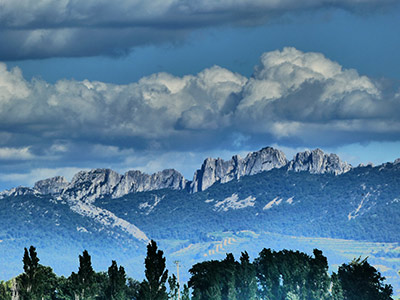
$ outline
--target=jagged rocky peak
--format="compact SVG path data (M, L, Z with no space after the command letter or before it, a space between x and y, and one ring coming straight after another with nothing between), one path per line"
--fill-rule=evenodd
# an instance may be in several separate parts
M205 190L216 182L225 183L246 175L251 175L277 168L286 167L288 171L305 171L315 174L331 173L337 175L347 172L353 167L340 159L336 154L325 154L322 150L318 149L298 153L290 163L282 151L270 147L266 147L258 151L249 153L244 159L237 155L226 161L220 158L207 158L203 163L200 169L195 172L193 181L189 182L176 170L168 169L150 175L139 171L128 171L123 176L110 169L96 169L88 171L79 171L69 184L65 178L60 176L38 181L30 192L55 195L71 200L80 200L92 202L99 198L109 196L114 198L121 197L129 193L149 191L163 189L169 189L182 190L187 188L193 193ZM11 193L25 193L29 191L17 190L1 192L0 196L4 197ZM400 164L399 158L394 164Z
M14 188L0 192L0 199L2 199L5 197L13 196L13 197L17 196L30 195L35 195L40 194L39 192L34 189L26 187L19 186L19 187Z
M160 172L156 173L155 173L151 176L151 180L154 185L155 186L161 188L169 188L178 190L183 189L185 189L187 182L187 180L177 171L173 169L166 169Z
M393 164L396 165L400 164L400 158L397 158L394 162Z
M122 176L116 172L110 169L96 169L88 171L81 171L76 174L73 178L71 182L68 186L63 192L64 195L68 195L70 199L75 200L84 200L88 202L93 202L95 199L100 198L105 195L111 194L114 190L116 186L120 181Z
M243 176L248 175L252 175L275 168L279 168L285 166L288 162L284 153L271 147L266 147L259 151L250 153L243 159L237 155L233 156L231 160L225 161L220 158L215 159L211 158L207 158L203 163L201 169L196 171L192 182L190 186L190 189L192 193L205 190L216 182L225 183L234 179L238 179Z
M121 180L121 175L114 171L110 169L95 169L88 171L81 171L74 175L70 185L75 187L77 186L91 184L106 184L109 186L115 185Z
M38 181L34 184L34 189L41 193L42 194L57 194L61 193L63 189L65 189L69 184L68 180L65 177L61 176L56 176L54 177Z
M307 171L313 174L318 174L331 173L337 175L350 171L353 166L341 160L336 154L326 154L320 149L316 149L311 151L308 150L303 152L297 153L293 159L288 165L288 170L298 172L303 171Z
M279 168L285 166L288 162L288 161L285 155L282 151L275 149L271 147L267 147L255 152L249 153L244 160L244 163L246 167L245 171L243 175L251 175L259 173L264 171L268 171L275 168Z
M167 169L160 172L150 175L136 170L127 172L123 175L121 180L112 195L114 198L119 197L132 192L140 192L161 189L168 188L177 190L184 189L187 183L186 179L177 171L173 169Z
M110 169L95 169L88 171L81 171L74 175L73 179L70 183L63 177L59 176L39 181L35 185L33 190L41 194L45 194L60 195L70 200L82 200L88 202L92 202L99 198L106 196L110 196L114 198L120 197L133 192L141 192L162 189L166 188L179 190L186 189L187 181L178 171L171 169L167 169L151 175L136 170L128 171L123 176Z
M191 192L196 192L205 190L216 182L224 183L229 181L235 178L237 166L240 166L242 159L237 156L231 160L225 161L220 158L215 159L213 158L207 158L203 163L200 170L197 170L194 175L193 180L190 186Z
M374 167L374 164L371 162L370 162L366 164L362 163L361 163L356 167Z

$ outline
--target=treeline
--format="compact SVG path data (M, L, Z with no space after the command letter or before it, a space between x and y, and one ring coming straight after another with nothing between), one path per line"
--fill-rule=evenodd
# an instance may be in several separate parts
M391 286L384 283L385 278L364 259L356 259L347 264L341 265L336 273L329 275L327 259L320 250L315 249L312 256L298 251L284 250L276 252L270 249L263 249L252 263L246 251L242 253L238 262L232 254L227 254L225 259L206 261L196 264L189 270L191 277L188 283L181 287L175 275L169 276L163 251L159 250L155 242L151 241L147 247L147 255L145 259L145 280L139 282L127 276L123 267L113 261L107 272L94 272L90 256L86 250L79 257L79 268L77 273L73 272L68 278L56 275L50 267L41 265L34 246L25 250L23 258L24 273L9 281L0 283L0 300L43 300L47 299L82 300L175 300L179 299L186 300L340 300L391 300L393 291Z

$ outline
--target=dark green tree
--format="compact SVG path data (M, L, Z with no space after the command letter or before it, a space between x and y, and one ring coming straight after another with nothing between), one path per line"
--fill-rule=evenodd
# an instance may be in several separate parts
M8 282L0 281L0 300L10 300L12 299L11 290L11 282Z
M392 300L393 290L392 286L384 283L385 277L382 277L380 273L372 266L367 262L367 258L364 259L358 258L347 264L341 265L338 270L337 277L343 292L343 296L344 300L356 300L360 299L367 300Z
M78 273L72 272L71 276L68 278L68 282L69 292L73 294L75 299L80 300L88 300L95 299L96 295L98 294L98 290L96 288L96 274L92 266L91 262L91 258L87 250L84 250L82 254L83 255L79 255L79 266Z
M195 264L189 271L192 275L189 281L189 285L193 290L193 299L200 300L208 300L212 299L217 300L236 300L236 272L239 264L236 262L232 254L228 254L224 260L220 261L213 260Z
M58 278L57 289L57 297L58 299L69 300L75 300L75 289L72 283L71 278L72 277L67 278L63 276L62 276Z
M127 299L134 300L138 300L139 298L139 294L141 286L140 282L129 277L127 279L127 289L126 296L127 294Z
M34 291L31 290L37 285L37 275L39 264L39 259L37 255L35 247L31 246L30 245L29 252L27 248L24 248L23 265L24 273L18 277L18 288L21 298L32 298L33 300L34 295Z
M236 272L236 294L237 300L257 300L257 288L256 269L254 265L250 261L248 253L246 251L242 253L240 259L240 263L237 267Z
M124 300L127 298L126 294L127 290L126 279L126 274L124 268L121 266L118 268L116 261L113 260L111 265L108 269L108 285L106 291L106 295L107 299L114 300Z
M259 285L259 293L261 298L271 300L282 299L281 275L279 268L278 256L276 252L269 249L263 249L260 253L258 258L255 259L256 268Z
M157 245L155 241L151 240L147 247L147 255L145 259L145 279L141 284L139 296L139 300L164 300L168 299L168 295L166 291L166 286L165 286L168 276L168 270L166 270L166 260L163 255L163 251L157 249Z
M309 267L306 284L307 288L307 300L327 300L331 298L330 290L331 280L328 272L328 268L329 268L327 259L319 249L313 249L314 258L309 259Z
M19 296L22 299L36 300L37 299L52 299L55 297L55 293L57 285L57 278L52 269L49 267L39 264L39 259L37 255L35 247L31 246L30 245L29 252L27 248L24 249L23 264L24 273L23 273L17 277L17 288Z
M314 257L298 251L284 250L277 252L267 249L263 249L256 260L257 270L257 276L259 281L260 287L259 293L262 298L273 300L289 299L310 300L328 300L331 296L329 291L330 285L330 280L328 272L328 263L326 257L323 256L321 250L314 249Z
M211 261L207 261L193 265L189 272L191 273L191 277L189 281L189 287L193 290L192 294L194 300L207 300L212 299L221 300L221 273L223 272L219 261L213 260Z
M187 284L184 284L183 289L182 296L182 300L190 300L190 292L189 288Z
M53 272L52 268L47 266L43 266L39 264L38 270L37 273L37 284L33 289L36 299L46 300L49 299L54 299L55 297L57 286L57 282L58 282L56 274Z
M168 298L172 300L178 300L178 292L180 287L176 277L173 273L168 279L169 289Z
M337 273L333 273L331 277L332 287L332 300L344 300L343 290L338 277Z
M222 272L220 274L221 300L236 300L236 272L238 267L238 263L236 262L232 253L228 253L225 258L220 264L220 268Z
M235 296L234 289L235 288L234 281L234 266L232 260L233 256L229 255L225 260L221 261L213 260L195 264L189 271L192 275L189 281L189 287L193 289L193 299L198 300L216 300L227 299L229 294Z

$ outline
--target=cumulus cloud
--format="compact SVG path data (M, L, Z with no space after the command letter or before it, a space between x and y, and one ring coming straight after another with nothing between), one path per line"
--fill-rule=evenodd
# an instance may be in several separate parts
M249 78L217 66L206 69L195 75L178 77L165 73L154 74L131 84L119 85L93 81L60 80L53 85L37 78L30 81L24 79L19 69L7 70L4 64L0 65L0 160L20 160L19 168L43 168L44 163L54 168L76 166L88 168L104 166L115 166L119 169L134 166L154 171L154 166L173 167L175 161L189 153L209 153L216 149L243 150L275 143L288 147L326 147L375 141L400 141L400 99L397 87L388 89L375 80L359 74L356 70L346 69L319 53L304 53L292 47L263 54L253 75ZM171 155L160 157L163 152ZM144 160L153 160L150 164Z
M0 13L0 40L8 42L0 44L0 60L12 60L32 58L89 56L100 55L119 55L129 52L133 47L181 40L194 30L214 26L250 26L264 23L288 13L335 7L348 10L354 12L369 11L395 4L397 0L308 0L304 1L290 0L267 1L255 0L227 0L217 1L201 0L197 1L185 0L154 0L150 1L140 0L117 0L112 2L104 0L62 0L58 1L36 0L6 0L2 2Z
M18 148L0 147L0 160L26 160L33 159L34 155L30 152L29 147Z
M392 110L398 110L398 102L393 98L384 98L379 86L366 76L360 76L355 70L342 68L339 64L328 59L319 53L304 53L293 48L287 48L282 51L275 51L264 54L261 58L261 62L253 76L244 87L241 101L238 107L237 115L242 124L249 130L268 132L278 138L296 136L307 141L308 133L316 131L316 125L322 132L325 127L327 131L350 132L355 133L368 127L368 133L378 132L382 122L386 124L388 131L391 125L386 120L396 118ZM324 137L325 143L330 143ZM361 137L354 137L354 139L361 139ZM247 122L251 116L251 122Z

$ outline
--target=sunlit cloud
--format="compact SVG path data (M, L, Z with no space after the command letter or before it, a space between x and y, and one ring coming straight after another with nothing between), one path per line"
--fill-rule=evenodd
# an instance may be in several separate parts
M257 149L257 147L275 144L292 149L307 147L338 147L350 144L400 140L400 102L397 93L398 89L385 90L378 82L351 69L347 69L319 53L298 51L295 47L264 53L252 77L248 78L224 68L216 66L205 69L197 74L179 77L166 73L156 73L124 86L94 81L61 80L53 84L37 79L26 81L18 68L7 70L4 64L0 64L0 87L3 91L0 100L0 125L1 129L0 160L7 161L7 169L2 168L4 173L27 174L21 170L66 168L72 166L79 168L112 167L121 172L131 168L137 168L151 173L165 167L181 167L186 176L201 162L200 156L227 152L231 153ZM190 155L196 158L189 163ZM181 158L185 158L183 163L178 162Z

